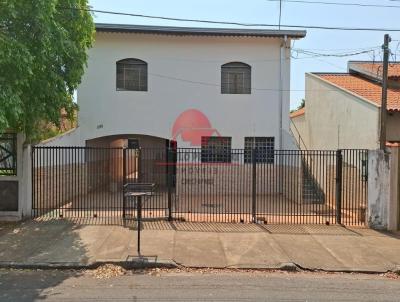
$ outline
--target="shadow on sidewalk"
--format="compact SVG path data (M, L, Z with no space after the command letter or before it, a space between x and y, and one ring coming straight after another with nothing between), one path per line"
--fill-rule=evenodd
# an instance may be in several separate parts
M21 301L32 301L38 299L44 299L52 295L46 294L42 294L46 289L51 288L61 283L67 279L82 274L78 271L67 270L63 273L52 274L47 272L44 278L37 280L31 278L31 273L40 268L51 268L63 263L68 265L72 268L79 266L80 263L86 263L88 260L88 251L78 232L81 226L66 222L56 224L36 223L33 221L25 221L27 222L15 223L6 225L0 224L0 262L3 266L12 268L14 264L17 265L23 263L27 270L13 270L12 278L8 276L9 270L5 269L0 270L1 287L6 289L0 298L1 301L11 301L17 292L23 287L24 293L29 292L27 297L21 297Z
M185 222L178 222L164 222L170 225L170 229L180 232L206 232L229 233L246 233L265 232L259 225L255 224L251 224L219 223ZM152 222L145 222L145 229L151 229L156 228L160 224L155 224Z
M261 233L263 232L271 234L305 235L320 235L343 236L363 236L362 234L352 229L337 225L325 226L327 225L288 225L284 224L280 225L272 225L248 223L241 224L229 223L221 223L183 222L153 221L148 221L143 223L143 230L171 230L181 232L203 232L226 233Z
M309 235L364 236L363 232L358 232L357 229L348 228L338 225L308 224L267 224L243 223L200 222L170 221L162 219L145 219L143 222L143 230L164 231L197 232L235 233L257 233L264 232L272 234ZM63 224L66 222L77 225L107 225L122 226L133 230L137 229L137 224L135 220L124 220L120 218L111 219L109 218L77 218L68 220L60 219L50 219L42 222L52 224ZM400 238L400 234L394 234L387 232L382 232L382 234L392 236L396 238Z

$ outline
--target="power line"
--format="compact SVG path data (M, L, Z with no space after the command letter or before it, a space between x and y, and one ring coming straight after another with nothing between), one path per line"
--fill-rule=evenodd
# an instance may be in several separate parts
M192 80L185 78L174 77L174 76L149 72L148 75L155 77L167 79L175 81L197 85L213 87L221 87L221 84ZM334 64L325 60L319 59L319 55L325 57L330 56L334 56L335 54L328 55L324 54L314 53L314 56L310 57L305 57L301 58L291 57L294 59L308 59L308 58L317 60L335 67L340 70L346 71L346 69L340 66ZM253 91L257 91L288 92L305 92L305 89L278 89L272 88L250 87ZM322 91L337 92L336 88L332 90L326 89L311 89L310 91ZM348 53L347 56L352 56L368 52L367 50L362 52L352 53ZM302 51L302 49L296 49L296 51ZM345 54L340 54L343 55ZM369 89L364 89L367 90Z
M197 85L213 87L217 87L220 88L222 84L207 82L192 80L166 75L155 73L148 73L149 75L150 76L167 79L175 81ZM298 92L313 91L334 92L338 92L338 90L336 89L285 89L267 88L255 87L251 87L252 92L253 91L257 91L288 92ZM359 91L364 90L364 91L368 91L371 89L367 88L363 88L365 89L358 89ZM331 65L339 69L346 70L335 65ZM321 60L319 61L330 64L328 62ZM333 72L327 72L329 74Z
M309 51L301 49L293 49L293 51L307 55L309 55L317 57L346 57L364 54L374 51L373 49L356 52L350 53L330 53L332 54L324 53L319 53L311 51Z
M310 48L304 49L302 50L313 51L320 51L325 52L330 51L334 52L335 51L359 51L368 50L381 49L381 45L377 46L364 47L356 48L342 48L332 49ZM293 49L295 49L294 47Z
M189 22L226 25L232 25L250 27L272 27L276 28L280 25L276 24L254 23L235 22L229 21L221 21L198 19L179 18L171 17L159 16L129 13L118 12L112 11L98 10L86 8L64 7L59 7L63 9L82 10L94 13L108 14L117 15L137 17L144 18L166 20L170 21ZM309 29L328 30L351 31L363 31L396 32L400 32L400 27L399 29L393 28L388 28L348 27L335 27L327 26L305 25L285 25L283 24L280 26L288 28Z
M324 5L345 6L351 6L364 7L385 8L395 8L399 10L400 6L396 5L391 5L373 4L353 3L336 2L320 1L316 1L296 0L267 0L265 1L274 2L279 2L281 1L289 3L312 4L310 5ZM394 1L397 2L399 1Z
M283 58L283 60L287 61L291 59L297 60L301 60L314 59L321 57L350 57L362 54L365 54L378 51L381 51L381 46L376 46L374 47L358 49L349 49L348 48L349 52L341 52L323 53L319 53L310 49L291 48L291 58ZM190 62L203 64L210 63L214 64L216 63L220 63L222 64L221 60L215 59L216 60L208 59L195 59L167 56L165 57L159 57L152 59L158 61L165 61ZM282 61L279 59L249 59L243 58L244 61L248 63L266 63L271 62L273 63ZM299 54L303 54L306 56L299 56ZM333 50L328 51L335 51L335 49L331 49Z

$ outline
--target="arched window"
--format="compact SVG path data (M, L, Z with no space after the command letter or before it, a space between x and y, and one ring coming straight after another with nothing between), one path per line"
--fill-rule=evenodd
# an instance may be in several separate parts
M137 59L124 59L116 62L117 70L117 78L116 80L117 90L140 91L147 91L147 83L148 79L147 70L147 63L141 60Z
M221 66L221 94L251 94L251 66L247 64L240 62L231 62Z

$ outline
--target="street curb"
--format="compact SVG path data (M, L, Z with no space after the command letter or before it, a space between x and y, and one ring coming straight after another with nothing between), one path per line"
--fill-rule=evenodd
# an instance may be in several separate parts
M4 261L0 262L0 268L3 269L44 269L42 270L49 269L78 269L89 268L95 266L92 264L86 264L71 262L51 263L45 262L47 263L25 263L11 262Z
M134 269L157 268L176 268L181 267L172 261L166 260L150 262L148 261L137 259L129 261L99 261L91 263L85 264L80 263L76 262L71 262L31 263L22 263L14 262L0 261L0 269L40 269L44 270L59 269L68 269L72 270L87 269L95 269L102 265L111 264L118 265L126 269Z
M103 265L108 264L118 265L126 269L146 269L157 268L172 269L176 268L199 269L211 269L222 270L226 269L245 270L252 270L256 271L263 270L274 270L290 272L315 272L338 273L344 273L375 274L394 273L400 275L400 266L397 266L391 269L378 271L374 270L346 269L329 269L305 268L291 262L283 263L278 266L264 267L248 267L244 266L238 267L216 267L194 266L186 266L175 262L171 260L148 261L145 257L145 259L138 258L127 261L98 261L91 263L84 264L77 262L63 262L29 263L23 263L4 261L0 261L0 269L22 269L33 270L37 269L46 270L54 270L52 269L68 270L95 269Z

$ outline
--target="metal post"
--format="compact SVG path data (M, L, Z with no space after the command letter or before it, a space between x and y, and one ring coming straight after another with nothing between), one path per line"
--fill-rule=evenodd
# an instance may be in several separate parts
M172 183L172 167L169 166L172 164L171 155L171 151L169 147L167 149L167 179L168 197L168 220L171 221L172 221L172 194L171 189Z
M282 0L280 0L279 3L279 24L278 28L279 30L281 29L281 25L282 9Z
M337 150L336 153L336 220L337 224L342 224L341 218L342 210L342 167L343 161L342 150Z
M142 208L142 196L137 196L137 248L138 256L140 256L140 252L141 248L140 243L141 245L140 231L141 233L141 226Z
M31 215L32 217L36 217L36 197L35 192L36 194L35 187L35 176L36 178L35 172L36 168L34 162L35 164L35 146L32 146L31 149L31 172L30 170L31 176L31 190L32 194L31 209Z
M124 148L122 149L123 155L123 177L122 175L123 181L123 186L122 190L123 198L123 219L127 218L126 217L126 198L125 193L126 175L126 150L128 150Z
M252 218L253 222L256 222L256 188L257 190L256 181L256 148L253 147L252 152Z
M397 203L398 207L397 212L397 229L400 229L400 207L399 209L400 201L400 151L398 148L397 155Z
M279 150L283 150L283 119L284 113L283 115L284 93L284 89L287 87L284 85L285 79L284 74L285 74L284 70L286 65L286 58L287 44L288 40L287 35L285 35L282 41L280 48L280 56L279 61L280 59L279 72L279 146ZM286 124L285 127L287 126Z
M387 122L386 124L387 118L387 99L388 77L388 70L389 52L390 52L389 48L389 44L391 40L390 36L387 34L385 34L384 39L384 45L382 46L384 54L383 57L383 62L382 85L382 98L381 102L380 121L380 150L386 150L386 130Z
M137 182L141 182L142 178L142 161L141 163L142 159L142 152L141 148L138 148L137 151L138 164L137 171Z

